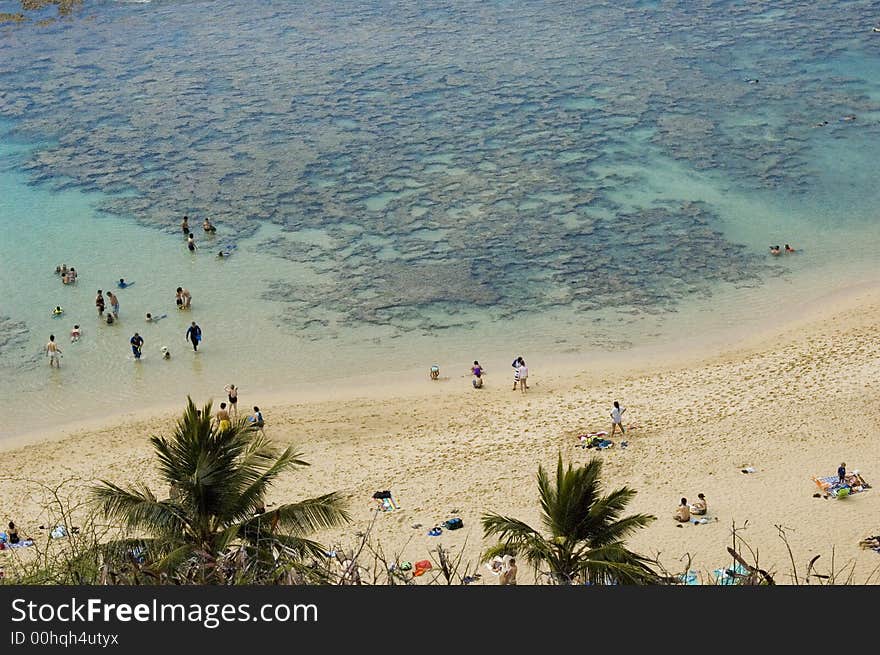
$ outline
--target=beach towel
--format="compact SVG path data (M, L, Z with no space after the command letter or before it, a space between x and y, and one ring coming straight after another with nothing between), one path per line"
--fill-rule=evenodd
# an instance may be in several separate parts
M811 478L819 488L824 492L835 498L840 498L852 494L861 492L871 488L869 484L865 482L860 474L854 472L846 475L843 484L840 483L838 476L815 477Z
M34 545L34 541L31 539L25 539L13 544L7 542L5 545L6 548L16 549L17 548L24 548L29 547Z
M714 584L723 585L734 585L738 584L740 578L737 576L744 576L748 575L748 571L737 562L733 568L715 569L713 573L715 577Z
M424 573L433 568L432 563L428 560L422 560L415 563L413 574L416 577L423 575Z
M697 586L701 585L698 575L697 571L688 571L679 576L680 580L686 585L693 586Z

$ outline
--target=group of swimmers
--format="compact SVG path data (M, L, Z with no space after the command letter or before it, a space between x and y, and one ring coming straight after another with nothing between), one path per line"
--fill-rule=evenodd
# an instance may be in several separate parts
M775 256L779 255L783 252L779 245L772 245L768 248L770 248L770 254ZM784 249L785 254L792 254L796 252L796 250L792 248L789 244L785 244Z
M76 282L78 275L74 267L68 268L66 264L62 264L57 266L56 265L55 273L61 276L62 284L72 284Z
M198 248L195 242L194 234L191 230L189 223L189 218L185 215L181 223L181 229L187 240L187 247L191 252L195 252ZM202 223L203 231L207 234L212 235L216 234L217 230L216 226L212 224L207 216ZM227 249L221 249L218 253L218 258L225 258L230 257L235 246L227 246Z

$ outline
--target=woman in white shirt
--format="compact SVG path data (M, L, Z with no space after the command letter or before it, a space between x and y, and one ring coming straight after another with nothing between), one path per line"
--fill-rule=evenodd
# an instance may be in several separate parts
M613 405L614 407L611 413L612 423L612 430L609 437L613 437L617 428L620 429L621 434L625 434L624 426L622 424L622 414L626 411L625 408L621 408L618 401L614 401Z

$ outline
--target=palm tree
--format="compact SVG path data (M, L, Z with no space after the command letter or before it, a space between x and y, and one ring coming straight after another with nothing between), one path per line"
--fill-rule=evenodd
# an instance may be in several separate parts
M594 584L657 584L662 580L651 568L652 560L626 549L623 539L656 519L651 515L637 514L619 518L636 492L624 486L605 496L600 496L599 481L602 463L594 458L581 468L572 468L571 463L565 470L560 453L554 485L543 467L539 466L537 477L542 511L542 522L550 536L545 536L522 521L492 513L483 515L484 537L497 536L500 542L483 553L484 562L505 554L522 556L539 571L542 566L548 567L550 580L557 584L573 584L576 579Z
M144 484L125 488L104 480L92 489L93 498L105 515L147 536L142 541L148 564L159 571L172 574L195 564L204 582L229 582L229 555L234 553L239 566L246 558L251 574L249 581L267 580L283 565L299 562L306 556L323 556L324 548L305 537L317 529L336 526L350 520L337 493L333 493L267 510L264 505L267 491L282 472L309 465L289 447L280 453L261 432L241 420L222 430L212 424L210 402L200 412L189 398L187 407L171 438L153 436L150 440L157 455L160 475L171 489L170 498L160 499Z

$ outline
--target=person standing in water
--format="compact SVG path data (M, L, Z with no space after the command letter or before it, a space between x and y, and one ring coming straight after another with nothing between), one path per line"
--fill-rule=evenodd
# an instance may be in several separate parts
M187 239L187 246L190 251L191 252L195 252L195 251L197 247L194 240L194 235L193 233L189 233Z
M225 402L221 402L220 408L217 412L216 417L219 422L218 428L222 431L230 429L231 423L229 413Z
M102 290L98 290L96 298L95 303L99 316L103 316L105 309L105 301Z
M617 429L619 428L622 435L626 433L622 424L622 416L625 411L625 408L621 408L618 401L614 401L611 414L612 422L612 430L608 438L613 437Z
M191 305L192 297L190 293L187 289L180 287L179 286L176 290L177 295L176 298L177 305L179 309L189 309Z
M188 216L185 215L181 223L181 228L182 232L186 235L190 233L190 229L188 221Z
M49 339L49 341L46 346L46 352L49 359L50 367L60 368L60 362L61 350L55 342L55 337L53 333Z
M119 301L117 297L113 292L108 290L107 295L110 302L111 308L114 318L118 318L119 314Z
M194 351L197 352L199 343L201 340L201 328L197 325L195 321L192 321L186 333L185 339L191 341Z
M144 340L136 331L133 336L130 340L132 350L135 360L139 360L141 357Z
M233 415L237 418L237 399L238 390L234 384L230 384L225 387L225 391L227 392L230 409Z

